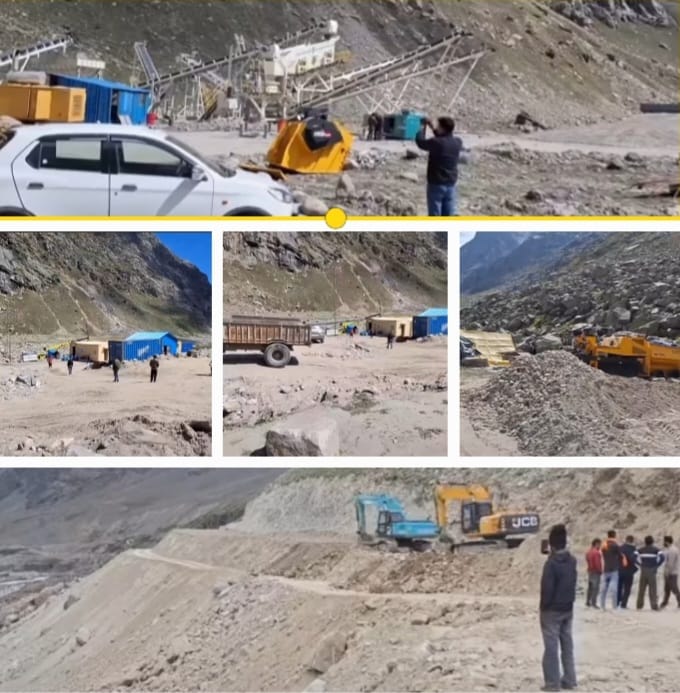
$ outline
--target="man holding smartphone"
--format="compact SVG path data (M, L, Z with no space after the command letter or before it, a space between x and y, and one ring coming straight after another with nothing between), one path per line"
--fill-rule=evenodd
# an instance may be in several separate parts
M435 126L428 118L421 119L421 128L416 137L416 143L419 148L429 153L427 172L427 192L428 216L457 216L456 186L458 177L458 163L463 144L459 137L454 136L455 122L450 116L439 117ZM432 130L434 137L427 138L428 127Z

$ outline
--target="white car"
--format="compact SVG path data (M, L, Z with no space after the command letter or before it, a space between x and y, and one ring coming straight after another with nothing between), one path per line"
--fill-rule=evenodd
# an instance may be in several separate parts
M272 179L268 174L227 169L207 159L167 132L146 127L104 124L46 124L17 126L0 139L0 216L295 216L299 211L288 188Z
M311 329L311 341L314 343L319 343L323 344L325 341L326 333L326 329L319 325L314 325Z

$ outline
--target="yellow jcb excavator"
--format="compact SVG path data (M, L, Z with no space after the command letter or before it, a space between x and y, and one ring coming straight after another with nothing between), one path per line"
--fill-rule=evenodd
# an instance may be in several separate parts
M479 485L450 485L438 484L434 491L437 524L440 530L440 540L451 544L452 551L464 546L495 545L514 549L525 540L527 535L536 534L540 528L540 518L537 513L524 511L494 511L491 492L486 487ZM449 517L449 505L455 502L460 504L460 531L452 532Z

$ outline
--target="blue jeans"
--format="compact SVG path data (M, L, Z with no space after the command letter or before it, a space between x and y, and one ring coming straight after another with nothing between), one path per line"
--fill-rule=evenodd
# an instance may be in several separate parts
M606 609L606 600L609 590L611 590L612 596L612 605L615 610L618 605L618 582L619 576L618 571L612 572L605 572L602 577L602 585L600 599L600 605L602 609Z
M455 185L442 185L428 184L427 191L428 216L437 217L442 217L457 216L457 211L456 189Z

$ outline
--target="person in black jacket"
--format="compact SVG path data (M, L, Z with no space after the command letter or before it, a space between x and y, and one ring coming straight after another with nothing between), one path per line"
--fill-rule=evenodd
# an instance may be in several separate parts
M543 569L540 596L540 622L544 645L544 651L542 663L544 679L543 691L571 690L577 688L572 631L573 621L573 608L576 596L577 574L577 561L566 548L567 540L567 532L564 524L557 524L551 530L549 536L550 553ZM560 657L563 674L560 673Z
M454 136L455 122L451 117L440 117L435 127L428 119L423 119L421 128L416 137L416 145L422 150L429 152L427 172L427 194L428 216L437 217L447 217L456 215L456 187L458 176L458 164L463 144L461 139ZM432 129L435 137L427 138L427 131L428 127Z
M644 606L645 595L648 588L649 590L650 602L652 610L658 610L657 572L659 567L664 563L664 554L654 543L653 536L646 536L644 540L644 546L638 549L640 569L640 575L637 599L637 609L642 609Z
M612 593L612 606L615 610L618 605L618 585L619 571L621 564L621 550L619 545L616 540L616 534L615 530L609 530L607 534L607 538L602 544L602 552L604 568L601 585L600 606L603 611L606 607L606 599L610 589Z
M625 540L625 543L620 546L620 561L618 585L618 607L626 609L631 592L635 573L637 572L638 554L637 550L634 544L634 536L628 535Z

